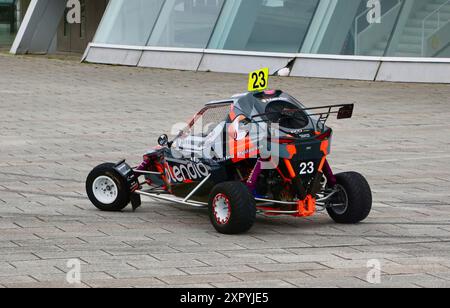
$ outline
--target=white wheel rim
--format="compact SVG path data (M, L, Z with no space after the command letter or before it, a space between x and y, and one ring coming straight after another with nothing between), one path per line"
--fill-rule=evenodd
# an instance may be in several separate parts
M103 204L108 205L113 203L116 201L118 194L118 189L115 183L110 177L106 176L101 176L96 178L94 182L92 187L93 193L96 199Z
M228 199L225 195L221 194L219 194L214 198L213 207L214 215L216 220L218 224L224 225L228 223L231 216L231 207Z

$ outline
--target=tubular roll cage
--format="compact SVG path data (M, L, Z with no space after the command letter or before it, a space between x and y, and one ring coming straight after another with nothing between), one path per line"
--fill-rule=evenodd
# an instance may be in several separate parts
M285 116L289 115L293 116L296 112L303 111L308 118L312 121L312 117L318 117L317 121L317 125L316 129L323 131L325 125L329 118L333 114L337 114L338 119L344 119L352 117L354 108L354 104L339 104L335 105L332 105L316 107L295 109L286 109L280 112L272 112L264 113L252 116L252 120L256 118L260 118L272 114L280 114ZM321 112L317 112L316 111L325 109L328 111ZM313 111L315 113L309 113L309 111ZM334 110L338 108L338 110Z

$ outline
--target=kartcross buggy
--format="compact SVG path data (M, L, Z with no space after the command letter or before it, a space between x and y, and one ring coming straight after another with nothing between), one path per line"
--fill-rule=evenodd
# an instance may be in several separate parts
M254 224L257 213L268 216L290 215L296 217L308 217L325 209L336 223L355 224L367 218L372 208L372 194L368 183L361 174L349 172L334 175L327 160L333 131L325 124L333 113L339 119L352 118L354 104L326 106L315 108L307 108L294 98L281 91L263 91L236 95L230 99L207 104L171 142L166 134L158 139L159 146L145 154L142 163L136 167L131 167L125 162L101 164L88 175L86 186L88 197L98 209L106 211L121 211L131 202L134 211L141 205L141 196L196 207L207 207L212 224L218 232L226 234L237 234L247 232Z

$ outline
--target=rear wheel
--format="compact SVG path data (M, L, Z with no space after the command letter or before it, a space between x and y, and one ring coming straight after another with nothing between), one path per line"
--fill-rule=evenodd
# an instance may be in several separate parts
M256 203L254 198L245 185L239 182L225 182L215 186L210 196L209 205L209 214L211 222L217 231L224 234L239 234L247 232L253 225L256 219Z
M354 172L347 172L336 175L337 183L336 188L338 191L336 195L332 198L330 207L326 208L330 216L335 222L343 224L356 224L366 219L371 212L372 204L372 193L369 185L366 179L361 174Z
M118 175L114 168L115 164L111 163L107 163L98 166L91 171L86 180L86 191L89 198L95 207L103 211L121 211L130 203L130 197L123 179Z

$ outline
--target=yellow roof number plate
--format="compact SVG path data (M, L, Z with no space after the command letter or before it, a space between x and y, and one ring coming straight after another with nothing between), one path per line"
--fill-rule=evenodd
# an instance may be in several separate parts
M264 68L250 73L249 76L248 90L249 92L258 91L262 91L268 88L269 84L269 68Z

